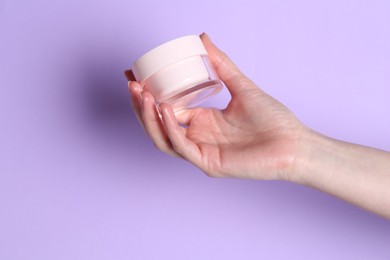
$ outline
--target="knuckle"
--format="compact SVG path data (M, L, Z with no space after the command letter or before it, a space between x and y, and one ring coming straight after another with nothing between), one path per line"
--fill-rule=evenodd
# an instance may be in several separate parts
M219 178L222 177L217 174L213 172L208 171L204 171L204 172L207 177L214 178Z
M161 150L158 145L157 143L153 142L154 149L155 148L159 150Z
M207 176L211 178L219 178L223 177L219 172L209 168L205 169L201 169L205 174Z
M164 151L164 147L158 142L157 141L153 141L153 146L157 149L163 151Z
M183 155L182 150L175 145L173 145L173 148L174 152L175 152L180 155Z

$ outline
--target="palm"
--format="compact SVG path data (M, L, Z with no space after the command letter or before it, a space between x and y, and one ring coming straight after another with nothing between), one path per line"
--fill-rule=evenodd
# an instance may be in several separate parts
M259 176L258 171L262 170L261 178L272 179L278 174L277 169L285 167L286 160L291 160L298 131L300 125L291 113L282 105L261 91L257 89L249 93L245 93L230 102L229 106L224 110L199 108L193 109L191 118L185 135L196 144L201 152L201 163L204 171L224 175L230 174L236 176L252 178ZM247 102L242 102L236 99L243 99Z

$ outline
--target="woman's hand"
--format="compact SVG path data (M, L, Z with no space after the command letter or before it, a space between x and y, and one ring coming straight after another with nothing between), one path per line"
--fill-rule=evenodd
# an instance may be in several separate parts
M188 160L212 177L229 177L276 180L287 180L308 186L328 193L390 219L390 153L376 149L340 141L324 136L309 129L302 125L287 108L261 90L242 73L223 52L216 47L204 33L201 37L217 73L230 92L232 98L225 110L202 108L187 109L174 114L169 104L161 104L158 108L153 97L148 91L143 91L139 83L132 80L129 84L133 107L140 122L152 139L156 147L165 152ZM132 73L128 71L128 79L134 80ZM163 116L161 121L159 113Z
M307 130L294 116L287 108L260 89L239 70L227 56L213 44L207 35L202 34L201 38L209 54L210 58L219 77L224 82L232 97L226 109L222 110L210 108L196 108L179 111L176 115L168 104L161 104L158 108L151 93L143 90L137 81L129 81L129 88L132 98L133 107L141 124L152 139L156 147L169 154L181 157L189 161L198 167L208 175L214 177L229 177L263 179L289 179L298 165L297 161L301 143L300 139ZM127 72L128 78L133 79L131 72ZM160 120L159 112L163 116Z

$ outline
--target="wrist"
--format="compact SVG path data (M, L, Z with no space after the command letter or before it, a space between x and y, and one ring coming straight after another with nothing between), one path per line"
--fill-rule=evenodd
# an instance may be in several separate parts
M390 154L384 151L355 144L348 143L327 137L308 129L300 141L300 146L291 175L289 175L289 181L317 189L356 205L384 216L390 219L390 193L389 189L390 181L390 174L388 169L390 169Z
M334 168L337 163L337 141L312 130L313 129L306 128L303 132L298 143L297 154L288 180L295 183L308 186L312 186L313 182L317 181L325 177L323 174L324 172L328 174L333 172Z

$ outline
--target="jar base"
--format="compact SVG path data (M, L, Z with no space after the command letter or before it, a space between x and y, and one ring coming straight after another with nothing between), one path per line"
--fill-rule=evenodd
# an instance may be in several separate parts
M191 108L196 106L203 102L207 98L216 94L221 90L223 86L221 80L213 80L197 85L175 95L159 103L166 103L170 104L174 112L187 108Z

